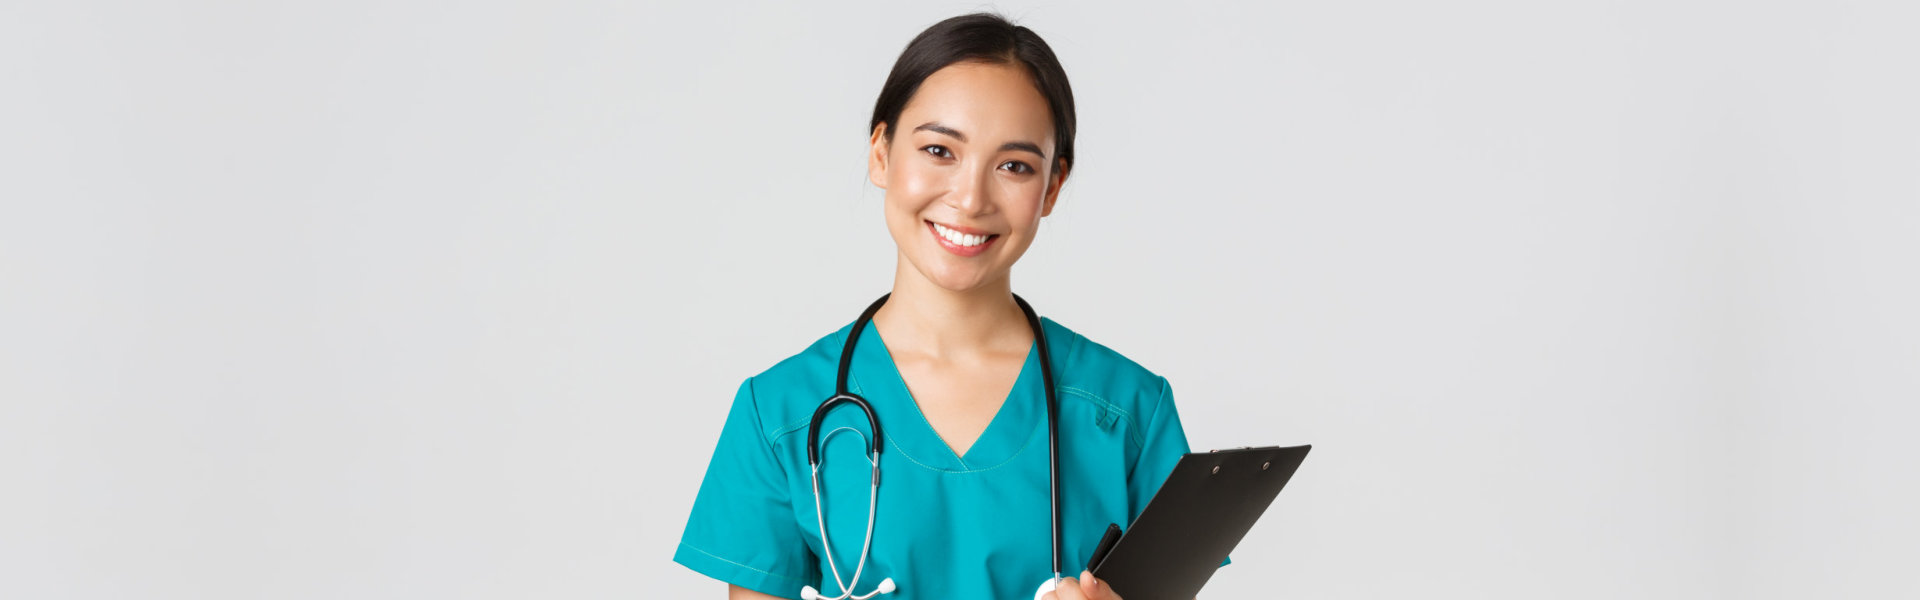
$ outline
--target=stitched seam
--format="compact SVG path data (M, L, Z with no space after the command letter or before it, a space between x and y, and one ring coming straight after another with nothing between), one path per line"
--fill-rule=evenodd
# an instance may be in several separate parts
M754 379L749 377L743 385L747 390L753 410L752 422L758 424L762 422L762 418L758 403L757 391L754 387ZM781 470L783 478L787 475L787 467L784 461L779 461L779 455L772 440L763 438L766 453L773 458L775 463Z
M948 474L962 474L980 472L995 469L1010 463L1032 445L1033 435L1029 435L1026 443L1006 460L993 466L977 469L969 468L961 470L949 470L933 466L922 462L908 452L889 434L883 433L883 437L887 440L888 444L894 448L904 457L914 464L931 471ZM850 375L851 383L856 389L860 390L857 380ZM928 431L932 430L931 425L927 424ZM953 454L950 446L948 450L949 454ZM958 461L964 466L967 464L963 461ZM925 423L924 415L920 416ZM863 389L857 393L864 393Z
M811 415L799 418L789 424L775 430L769 434L769 443L775 443L782 437L788 434L796 432L802 427L811 426ZM853 393L864 395L864 390L859 385L857 378L853 377L850 372L849 377L849 385Z
M1127 422L1128 435L1127 439L1140 449L1144 449L1144 441L1138 423L1130 412L1111 403L1090 392L1077 388L1061 385L1060 388L1072 395L1077 396L1097 404L1106 409L1120 414Z
M963 469L967 467L963 458L941 439L941 446L946 450L948 454L954 458L956 463L962 465ZM927 431L935 431L930 422L927 421L923 411L915 410L914 412L916 417L920 418ZM907 397L917 405L917 401L912 398L910 389ZM957 471L948 471L931 467L927 467L938 471L953 472ZM902 388L906 387L903 382ZM967 472L965 470L956 472ZM938 438L937 431L935 437ZM889 435L889 441L892 441Z
M1032 446L1036 436L1030 432L1026 443L1014 453L1005 460L1000 463L987 467L972 469L965 471L949 471L952 473L975 473L988 471L1000 468L1010 464Z
M954 470L943 469L923 463L904 450L891 436L885 436L889 444L912 463L925 469L944 474L965 474L982 472L996 469L1011 463L1032 446L1034 436L1030 433L1026 443L1004 461L995 465L976 469Z
M776 444L778 440L788 434L797 432L800 429L807 427L810 424L811 416L801 418L768 434L768 438L769 444Z
M1011 462L1031 446L1034 438L1030 433L1026 442L1003 462L987 467L953 470L943 469L923 463L899 445L891 435L882 433L884 437L890 445L911 462L921 467L937 472L959 474L978 472L997 469ZM1143 449L1144 443L1137 439L1140 434L1131 415L1126 411L1086 392L1061 386L1071 394L1099 404L1120 414L1128 423L1128 441L1133 443L1137 448ZM796 420L793 424L780 428L769 440L769 445L777 445L779 439L793 433L810 424L811 417Z
M891 435L883 432L882 437L901 455L917 466L937 472L946 473L964 473L970 471L954 471L938 468L921 462L897 443ZM792 424L782 428L772 439L776 441L785 435L797 432L804 425L810 425L811 417L797 420ZM855 394L865 394L864 390L859 384L858 380L850 374L849 386Z
M789 580L802 583L810 583L811 579L803 579L771 572L733 561L706 551L697 547L692 546L683 542L680 546L694 551L706 556L722 562L755 572L770 576Z
M1005 460L992 466L957 470L949 470L933 466L922 462L904 449L891 435L883 432L883 437L887 443L912 463L927 470L947 474L963 474L983 472L1000 468L1011 463L1033 445L1034 435L1029 434L1025 443ZM772 432L767 440L770 445L777 444L779 439L811 424L811 416L795 420L795 421ZM1127 412L1083 391L1060 385L1062 389L1085 396L1122 414L1130 424L1134 421ZM865 394L857 378L849 373L849 385L855 394ZM1136 428L1129 427L1130 434L1138 436ZM965 466L965 462L955 455L956 461ZM931 431L931 424L926 425ZM947 451L952 454L950 446ZM921 415L924 424L926 419ZM1136 441L1137 446L1142 444Z
M951 447L947 447L948 454L954 456L957 462L966 468L959 470L950 470L937 467L921 462L897 443L890 434L882 434L889 444L897 450L911 462L918 466L935 472L949 474L962 474L982 472L996 469L1009 464L1031 446L1034 436L1030 433L1024 445L1005 460L989 467L977 468L968 467L964 460L952 451ZM924 413L916 412L926 426L928 431L932 431L931 425L925 421ZM851 384L857 386L857 379Z

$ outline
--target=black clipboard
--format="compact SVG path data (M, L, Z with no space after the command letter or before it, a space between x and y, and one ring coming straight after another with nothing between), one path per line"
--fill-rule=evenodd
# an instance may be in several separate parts
M1277 496L1312 448L1308 445L1288 447L1247 448L1185 454L1139 516L1116 541L1112 527L1089 563L1092 574L1108 583L1118 595L1129 600L1189 600L1195 596Z

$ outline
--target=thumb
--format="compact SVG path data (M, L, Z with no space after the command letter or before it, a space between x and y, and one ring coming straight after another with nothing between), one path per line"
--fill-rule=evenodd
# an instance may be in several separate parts
M1088 600L1120 600L1119 596L1115 594L1105 581L1095 578L1090 571L1083 571L1080 578L1081 589Z

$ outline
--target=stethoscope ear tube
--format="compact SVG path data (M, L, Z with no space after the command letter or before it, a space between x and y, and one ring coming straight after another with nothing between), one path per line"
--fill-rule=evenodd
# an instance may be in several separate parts
M815 412L810 422L808 438L808 458L810 467L820 465L818 453L820 431L823 420L833 407L841 403L850 403L860 408L865 414L870 423L871 431L870 446L871 458L877 458L881 448L883 439L876 413L869 403L858 395L842 393L824 402Z
M849 395L848 384L850 368L857 343L865 327L877 312L887 301L892 294L888 293L880 297L867 308L863 312L852 326L843 347L839 362L836 381L836 396L844 396Z
M872 458L877 458L883 443L877 416L871 405L860 396L850 393L848 385L850 369L857 342L867 324L890 297L890 293L882 296L870 305L852 325L840 356L836 380L836 393L817 408L811 419L809 429L808 459L811 467L821 464L818 453L819 432L824 418L834 407L843 402L851 402L863 410L871 426L870 451Z

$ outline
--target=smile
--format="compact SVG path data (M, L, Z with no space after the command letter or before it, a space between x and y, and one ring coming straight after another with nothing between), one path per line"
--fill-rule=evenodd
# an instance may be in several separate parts
M940 242L943 248L955 254L963 256L974 256L984 251L1000 235L981 232L968 233L941 224L928 221L929 229Z

